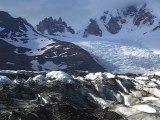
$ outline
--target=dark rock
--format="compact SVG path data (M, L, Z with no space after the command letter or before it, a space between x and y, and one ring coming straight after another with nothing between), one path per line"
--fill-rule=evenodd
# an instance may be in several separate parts
M55 35L58 31L60 33L64 33L65 31L66 30L72 34L75 34L75 32L71 27L66 24L67 23L63 21L62 18L57 19L59 20L54 19L51 17L47 18L46 18L40 22L37 26L37 30L42 33L44 34L45 31L47 31L49 35Z
M88 37L89 35L102 36L102 32L97 23L96 20L90 19L90 23L88 27L85 29L83 37Z
M105 25L107 29L110 33L115 34L119 32L121 30L122 26L121 24L124 24L126 21L120 17L111 17L111 18L108 23L109 24Z
M127 18L128 14L130 16L135 16L137 14L138 10L136 6L130 6L126 8L123 13Z
M52 46L60 45L58 46L60 47L56 48L54 47L48 50L42 55L37 56L37 61L38 59L39 63L44 64L46 60L47 61L53 61L53 63L58 64L64 63L69 67L65 70L67 71L71 71L72 73L77 70L88 71L96 72L99 71L104 71L103 67L96 63L89 53L81 48L80 47L68 42L56 41L56 43L53 43ZM57 58L56 56L53 60L53 53L54 53L56 52ZM62 52L66 54L61 55ZM44 58L44 56L46 56L49 58ZM65 48L70 48L66 50Z
M4 28L0 33L0 38L5 39L5 38L9 38L13 40L13 41L17 41L19 40L18 37L19 37L23 38L20 40L24 42L24 43L28 42L28 39L26 39L27 35L26 32L30 30L34 31L36 33L35 29L23 18L19 17L20 18L15 18L10 15L9 13L2 11L0 11L0 27Z
M146 10L146 4L144 4L144 5L138 12L134 19L134 25L138 26L142 23L143 24L147 24L152 25L154 23L154 19L155 17L151 12Z

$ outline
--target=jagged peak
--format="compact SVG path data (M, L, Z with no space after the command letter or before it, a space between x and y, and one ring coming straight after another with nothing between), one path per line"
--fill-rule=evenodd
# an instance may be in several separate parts
M63 18L59 17L58 19L54 19L51 17L47 18L46 18L40 22L39 23L37 26L37 30L42 33L44 34L47 30L48 33L46 34L52 35L56 35L56 33L65 33L66 31L70 33L71 34L75 34L75 33L74 29L70 26L68 26L66 22L61 19Z
M84 30L84 35L82 36L85 36L86 31L90 31L88 26L90 26L93 21L95 20L98 24L96 24L94 25L98 27L93 27L91 28L97 29L99 26L100 30L97 31L99 31L101 30L103 35L112 34L118 34L121 30L126 31L135 31L139 29L139 30L145 28L144 33L140 33L142 34L146 33L148 30L148 32L154 29L155 27L160 25L157 16L155 15L153 10L151 6L145 2L141 2L141 4L130 4L127 6L120 8L113 9L107 10L104 12L103 13L99 18L95 19L94 18L90 19L90 23L89 24ZM92 35L98 36L95 34L88 32ZM106 30L107 28L107 32ZM93 29L92 31L94 31Z

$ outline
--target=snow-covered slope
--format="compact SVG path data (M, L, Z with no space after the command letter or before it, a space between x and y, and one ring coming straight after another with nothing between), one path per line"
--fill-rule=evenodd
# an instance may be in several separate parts
M77 46L72 43L59 41L55 39L51 39L43 35L38 33L25 19L21 18L15 18L9 15L9 13L2 11L0 11L0 44L0 65L0 69L13 69L20 70L18 69L33 70L57 70L72 71L72 72L76 70L103 71L103 69L100 65L96 63L89 53ZM65 24L61 19L58 22Z

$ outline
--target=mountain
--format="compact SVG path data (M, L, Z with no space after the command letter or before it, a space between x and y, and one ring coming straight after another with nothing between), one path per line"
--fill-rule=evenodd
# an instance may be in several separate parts
M59 41L55 39L50 39L47 37L38 33L25 19L18 17L20 18L15 18L10 15L6 12L2 11L0 11L0 50L0 63L1 67L0 69L12 69L17 70L21 69L28 70L61 70L68 71L72 72L76 70L102 71L104 70L90 55L90 54L81 48L77 46L72 43ZM63 23L61 19L60 18L57 22Z
M144 3L138 4L131 4L125 7L120 7L116 9L111 9L102 13L98 15L100 17L95 18L91 18L87 25L82 28L77 35L70 39L68 38L64 38L62 39L73 43L81 47L90 53L98 62L100 64L110 72L119 73L148 73L156 71L159 71L160 67L160 45L159 47L160 42L159 37L160 39L160 19L158 13L157 15L150 3Z
M110 10L105 12L98 18L94 19L92 18L89 23L89 24L83 31L83 36L86 37L90 35L101 36L113 35L118 34L124 32L131 32L138 31L142 34L145 34L150 31L154 30L160 25L157 17L152 9L147 3L142 3L144 4L136 5L131 5L125 8L122 8Z
M73 28L70 27L72 26L68 26L66 22L63 21L61 17L57 20L52 18L53 17L48 17L50 18L46 18L40 22L39 23L36 27L37 27L37 31L38 31L43 34L54 35L61 35L61 34L63 35L72 34L70 35L75 34L75 32Z

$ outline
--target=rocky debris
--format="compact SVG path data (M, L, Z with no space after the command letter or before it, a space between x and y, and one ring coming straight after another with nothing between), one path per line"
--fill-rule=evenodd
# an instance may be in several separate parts
M71 34L75 34L75 31L70 27L72 26L68 26L67 23L62 20L62 18L57 19L59 20L54 19L51 17L47 18L46 18L40 22L37 26L37 31L38 31L44 34L47 33L50 35L55 35L59 33L63 33L68 32Z
M23 73L24 77L23 79L17 79L22 82L14 82L9 85L3 84L0 88L0 119L3 120L14 120L19 119L26 120L48 120L52 119L59 120L57 119L68 120L78 120L82 119L87 120L87 119L94 120L122 120L126 119L131 120L140 120L146 117L146 115L148 119L158 120L160 118L159 111L160 111L159 104L159 84L160 86L159 80L160 76L156 74L150 75L141 75L131 74L127 75L123 74L115 75L108 73L90 73L85 75L83 71L80 77L78 74L72 74L72 78L70 75L60 71L44 72L19 71L15 72L11 71L2 71L1 74L3 75L10 76L11 73L19 76L20 73ZM44 83L42 84L37 84L37 81L41 81L42 75ZM13 77L9 80L15 81ZM26 82L29 78L31 82ZM68 82L71 78L73 82ZM27 75L27 77L24 76ZM59 79L62 78L62 80Z
M86 29L85 29L83 37L88 37L90 35L102 36L102 32L97 23L96 20L90 19L90 23Z

